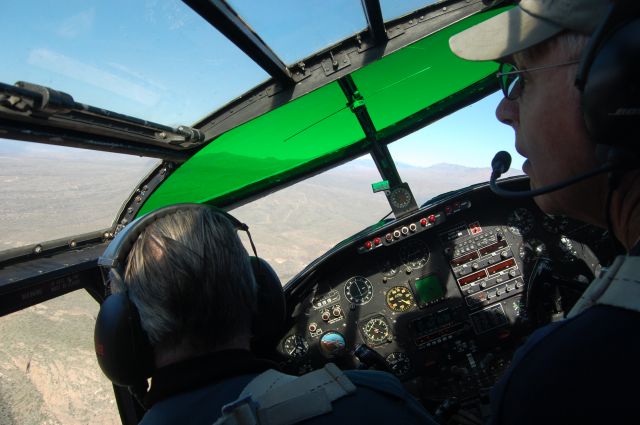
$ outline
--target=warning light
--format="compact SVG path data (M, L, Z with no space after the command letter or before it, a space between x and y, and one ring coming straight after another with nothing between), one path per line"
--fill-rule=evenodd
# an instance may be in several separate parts
M372 248L372 244L371 241L366 241L364 244L365 249L367 249L367 250Z

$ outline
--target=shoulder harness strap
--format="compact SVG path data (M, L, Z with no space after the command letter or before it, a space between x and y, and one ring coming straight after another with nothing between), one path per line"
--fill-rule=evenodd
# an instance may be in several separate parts
M588 308L597 305L605 305L617 307L637 312L640 312L640 257L634 256L619 256L607 271L593 281L581 297L568 314L568 318L574 317Z
M327 413L332 412L332 402L356 391L356 386L332 363L328 363L325 367L299 377L287 375L273 370L269 370L254 378L244 389L237 400L224 406L222 410L222 416L214 425L289 425Z

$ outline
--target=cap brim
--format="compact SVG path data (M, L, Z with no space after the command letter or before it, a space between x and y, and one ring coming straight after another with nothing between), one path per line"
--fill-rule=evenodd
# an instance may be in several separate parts
M560 32L563 28L545 20L536 17L526 12L519 7L515 7L507 11L451 37L449 41L450 47L454 54L464 59L477 61L496 60L506 57L532 46Z

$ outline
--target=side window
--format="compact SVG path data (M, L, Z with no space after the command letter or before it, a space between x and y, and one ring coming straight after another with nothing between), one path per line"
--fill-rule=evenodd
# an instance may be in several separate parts
M0 409L0 424L85 424L89 423L120 424L120 419L111 383L102 373L97 363L93 345L93 329L99 306L84 290L79 290L0 318Z
M121 206L144 176L154 167L158 160L127 155L0 139L0 251L105 229L111 226Z

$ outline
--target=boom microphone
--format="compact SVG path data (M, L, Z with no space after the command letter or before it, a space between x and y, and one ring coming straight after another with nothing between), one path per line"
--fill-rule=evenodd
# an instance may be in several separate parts
M519 191L513 191L504 189L498 186L496 180L505 172L509 169L511 162L511 157L509 153L505 151L500 151L494 157L491 164L492 170L490 181L490 187L493 192L499 196L514 199L519 199L533 197L559 190L578 182L589 178L599 174L608 172L613 170L613 164L607 163L595 169L563 181L533 190Z

